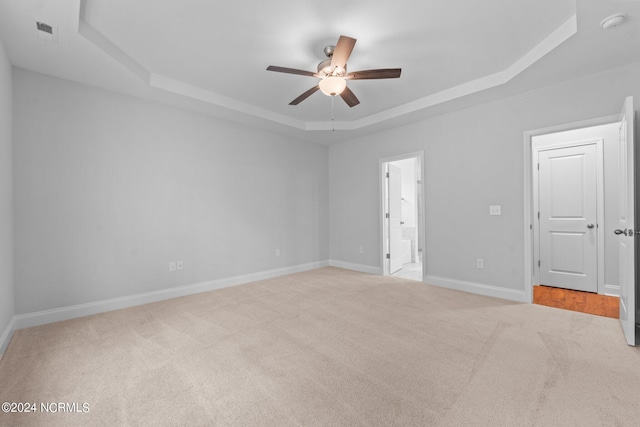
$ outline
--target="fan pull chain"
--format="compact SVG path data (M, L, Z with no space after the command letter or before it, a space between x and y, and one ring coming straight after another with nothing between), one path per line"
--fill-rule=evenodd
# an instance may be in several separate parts
M331 117L332 127L332 131L335 132L334 117L334 112L335 96L331 96Z

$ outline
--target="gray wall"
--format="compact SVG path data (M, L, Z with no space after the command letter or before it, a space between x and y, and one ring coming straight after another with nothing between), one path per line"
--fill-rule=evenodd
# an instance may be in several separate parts
M640 104L640 62L632 65L440 116L329 147L330 253L333 260L380 268L379 192L378 159L424 150L425 156L425 172L424 176L426 228L425 262L427 275L514 290L524 290L524 266L523 159L524 153L523 132L618 113L626 96L633 95ZM488 216L489 205L502 205L502 216ZM484 258L484 269L476 269L476 258ZM359 253L358 246L365 246L364 254Z
M14 69L15 208L15 259L16 313L21 314L113 298L328 259L328 148L224 122L207 116L22 70ZM185 271L169 273L168 262L184 259ZM275 257L275 248L281 249L281 257Z
M13 266L13 227L12 214L13 208L12 173L12 69L6 54L1 39L0 42L0 336L1 338L14 315L14 289ZM3 343L0 338L0 353L3 352Z

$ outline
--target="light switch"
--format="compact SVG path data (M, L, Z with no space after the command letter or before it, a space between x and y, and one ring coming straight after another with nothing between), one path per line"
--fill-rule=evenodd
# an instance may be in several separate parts
M493 216L497 216L501 215L501 205L491 205L489 208L489 214Z

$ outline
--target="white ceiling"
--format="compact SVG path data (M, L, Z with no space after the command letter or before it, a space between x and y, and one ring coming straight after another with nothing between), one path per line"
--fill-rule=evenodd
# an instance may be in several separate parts
M160 101L323 143L333 143L443 112L634 62L640 60L640 1L584 0L397 0L393 2L373 0L306 2L298 0L265 0L246 2L179 0L0 0L0 35L12 63L18 67L111 90ZM349 109L339 97L334 100L318 92L295 107L287 103L317 83L316 78L265 71L268 64L314 71L317 63L324 59L323 47L335 43L341 34L358 39L348 64L350 71L377 68L403 68L400 79L351 81L347 82L362 103ZM626 12L626 24L607 31L600 28L599 21L614 12ZM39 39L35 22L43 21L58 29L57 43Z

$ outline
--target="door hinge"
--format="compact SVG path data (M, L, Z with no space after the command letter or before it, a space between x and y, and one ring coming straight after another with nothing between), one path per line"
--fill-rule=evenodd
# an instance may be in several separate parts
M389 178L390 174L389 176L389 172L386 173L386 178Z
M538 267L542 266L541 265L541 261L539 259L538 261Z
M533 227L531 223L530 226L531 231Z
M389 219L389 213L385 213L385 218L388 219Z
M386 255L386 259L390 259L390 255L388 252Z
M540 218L540 212L538 210L537 216L539 220Z
M538 162L537 167L537 169L540 170L540 165Z

